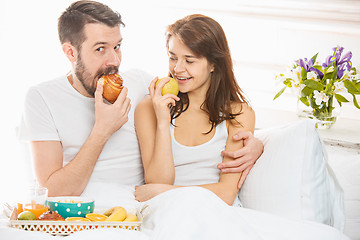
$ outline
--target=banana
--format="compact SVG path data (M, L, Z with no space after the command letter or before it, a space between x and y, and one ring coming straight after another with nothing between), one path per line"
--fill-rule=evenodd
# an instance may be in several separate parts
M114 207L113 207L104 212L103 215L107 216L108 217L114 212L118 210L123 209L122 207L118 206Z
M138 221L137 216L133 214L128 214L126 218L125 217L124 222L134 222Z
M111 213L107 218L105 221L125 221L123 220L127 217L127 213L126 210L122 207L115 207L111 209L110 209L103 214L106 215L105 213Z

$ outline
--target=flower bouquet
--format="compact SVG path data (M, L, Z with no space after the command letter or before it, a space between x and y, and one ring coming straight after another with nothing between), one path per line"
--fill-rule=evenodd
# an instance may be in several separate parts
M309 111L298 111L299 115L317 119L318 123L315 125L319 128L329 128L336 120L334 113L335 106L334 97L341 108L342 103L349 102L348 98L351 97L356 108L360 109L355 95L360 95L360 71L351 65L352 52L348 52L342 56L344 48L338 46L333 49L333 54L328 56L323 64L316 61L318 54L314 55L310 60L306 58L297 60L294 65L287 74L280 74L276 76L285 86L275 95L274 100L280 96L284 92L287 87L295 91L299 98L298 107L308 107Z

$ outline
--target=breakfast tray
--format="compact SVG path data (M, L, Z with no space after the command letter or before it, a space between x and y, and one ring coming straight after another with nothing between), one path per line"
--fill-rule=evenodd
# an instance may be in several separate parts
M50 234L55 235L65 236L78 231L87 230L97 229L102 228L106 228L125 229L135 231L140 231L141 226L143 219L142 214L139 212L136 213L138 221L134 222L83 222L59 221L51 221L29 220L10 220L10 226L17 229L21 229L29 231L36 231L45 232Z

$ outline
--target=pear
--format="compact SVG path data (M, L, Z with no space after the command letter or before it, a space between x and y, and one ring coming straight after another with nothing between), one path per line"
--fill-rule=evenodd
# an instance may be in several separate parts
M162 89L161 95L170 94L172 94L177 95L179 91L179 87L178 83L174 78L170 78L170 80L166 83ZM159 84L162 79L165 79L163 78L159 79L158 79L155 84L155 87Z
M19 214L18 219L19 220L36 220L36 215L33 213L29 211L23 211L23 212Z

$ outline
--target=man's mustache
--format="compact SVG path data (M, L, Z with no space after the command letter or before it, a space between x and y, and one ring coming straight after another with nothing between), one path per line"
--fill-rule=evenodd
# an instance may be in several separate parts
M96 77L97 75L99 79L100 78L104 75L106 75L112 73L118 73L118 67L116 66L112 66L114 67L109 67L104 70L99 70L96 75Z

